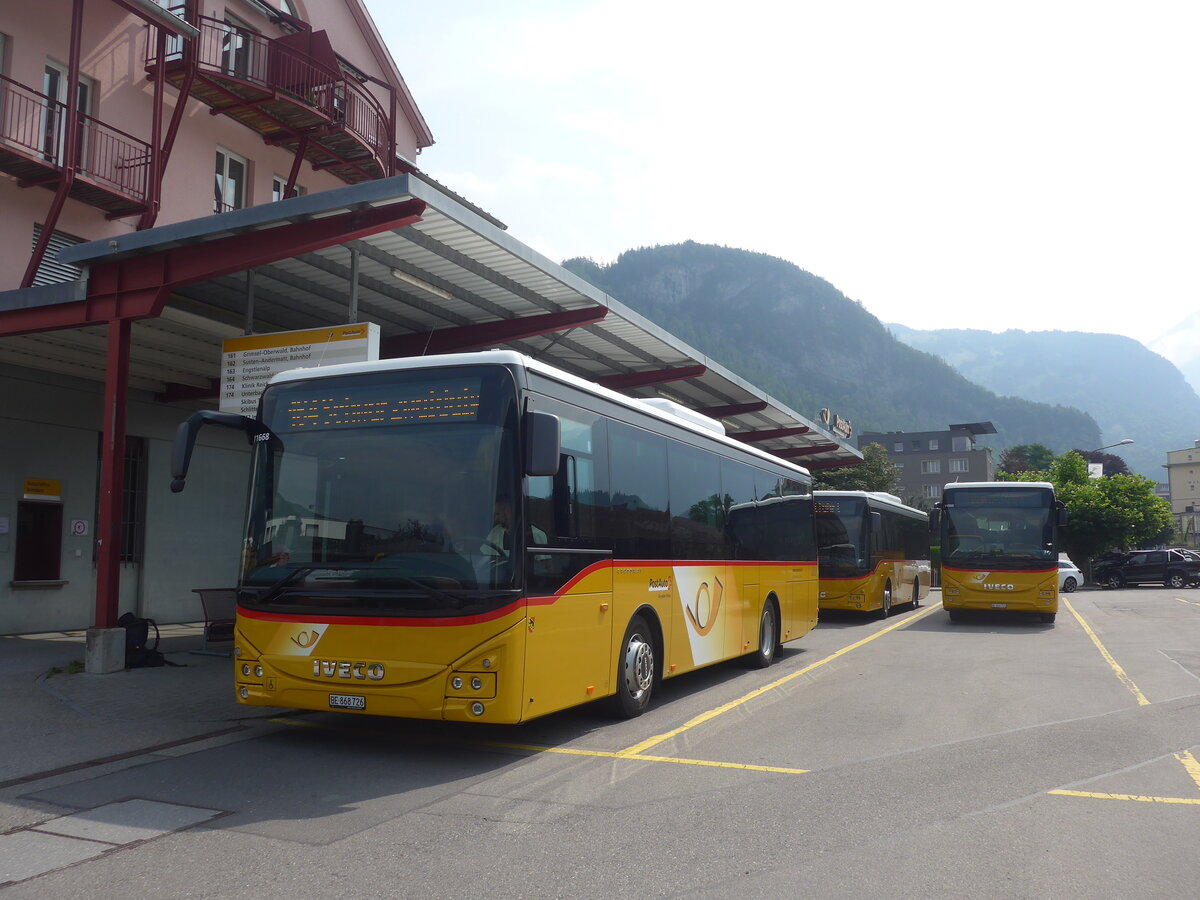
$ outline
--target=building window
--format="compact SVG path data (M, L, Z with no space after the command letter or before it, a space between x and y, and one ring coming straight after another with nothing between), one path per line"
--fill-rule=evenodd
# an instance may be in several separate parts
M926 484L927 485L923 485L923 497L930 499L940 499L942 495L942 486Z
M971 449L970 438L967 436L954 436L952 439L952 452L966 452Z
M939 448L939 439L929 439L929 451L937 451Z
M146 517L147 471L147 443L145 437L125 436L123 490L121 503L120 538L120 562L126 564L139 564L143 561ZM102 438L97 444L97 483L101 478ZM99 496L97 496L95 519L99 521Z
M949 461L949 472L954 473L963 473L970 471L969 460L965 458L951 458Z
M899 453L904 451L904 446L903 442L895 442L893 445L893 452Z
M60 581L60 570L63 524L63 503L40 500L21 500L17 505L16 547L13 574L13 582Z
M221 49L223 73L230 76L260 83L266 81L260 70L265 54L259 51L260 37L250 26L227 13L225 18Z
M58 262L57 255L59 251L76 244L83 243L85 239L55 230L52 234L33 281L34 286L73 281L82 278L82 269L76 266ZM34 223L31 250L36 247L43 229L42 223Z
M59 165L66 165L64 142L67 128L66 110L69 99L67 88L68 80L68 67L48 59L44 67L43 92L46 98L42 112L42 132L43 154L46 160ZM80 74L77 86L77 104L79 113L86 116L92 113L92 98L95 92L95 81ZM76 146L77 154L75 162L86 171L88 128L80 126L77 131Z
M937 474L941 472L941 460L921 460L921 474L925 475L932 474Z
M284 199L284 192L287 182L287 178L279 175L274 175L272 179L272 203ZM307 193L306 188L298 184L294 185L289 199L299 196L303 196Z
M227 150L218 147L216 153L214 199L214 212L219 213L243 208L246 204L246 185L248 166L245 159Z
M920 440L911 440L911 446L912 450L921 450L921 444Z

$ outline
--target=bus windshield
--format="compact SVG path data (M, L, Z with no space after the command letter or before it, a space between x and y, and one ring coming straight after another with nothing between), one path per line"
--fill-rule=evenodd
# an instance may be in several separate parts
M814 503L815 524L818 558L822 574L833 577L848 577L871 571L869 533L867 529L866 504L862 498L846 497L817 497Z
M956 563L975 562L990 568L1020 568L1031 561L1055 560L1055 518L1052 492L1043 488L1014 488L984 490L974 489L957 491L946 488L942 516L942 559Z
M501 366L454 369L420 369L307 379L270 386L263 397L263 419L271 437L256 444L243 555L241 605L287 612L316 611L341 615L427 616L472 614L511 600L520 576L519 486L516 433L516 387L511 373Z

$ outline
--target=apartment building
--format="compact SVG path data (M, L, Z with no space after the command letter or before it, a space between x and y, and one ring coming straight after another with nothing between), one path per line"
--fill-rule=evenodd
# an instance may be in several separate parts
M1183 542L1190 547L1200 546L1200 464L1200 438L1193 447L1168 452L1165 467L1167 471L1168 499L1170 503L1178 532Z
M867 432L859 435L859 449L870 443L880 444L886 449L890 460L900 468L901 476L900 496L908 503L927 506L941 499L944 484L955 482L978 482L994 480L995 467L990 448L978 446L980 435L993 434L997 431L990 422L951 424L946 430L917 432Z

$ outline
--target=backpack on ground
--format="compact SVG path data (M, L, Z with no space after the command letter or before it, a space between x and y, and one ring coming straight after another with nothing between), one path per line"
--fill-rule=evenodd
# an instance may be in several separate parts
M169 664L164 655L157 649L159 642L159 630L153 619L136 617L132 612L121 615L117 624L126 630L125 653L125 668L130 668L163 666ZM153 631L152 643L149 635Z

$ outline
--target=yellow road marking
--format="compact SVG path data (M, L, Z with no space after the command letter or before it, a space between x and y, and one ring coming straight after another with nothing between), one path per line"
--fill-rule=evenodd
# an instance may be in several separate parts
M1182 598L1176 597L1175 599L1182 603L1195 606L1200 606L1200 603Z
M1184 752L1175 754L1175 758L1180 761L1199 788L1200 788L1200 764L1189 750Z
M642 754L633 754L623 751L600 751L487 741L485 742L469 742L498 748L601 758L690 765L705 767L724 768L782 774L805 774L811 771L805 769L747 764L657 756Z
M667 757L611 751L600 751L504 742L425 738L424 742L449 743L465 746L482 746L531 752L662 763L731 769L778 774L807 774L810 770L805 769ZM333 725L285 717L279 717L268 720L273 723L293 727L304 727L322 730L336 730Z
M1097 793L1068 790L1051 790L1049 794L1097 799L1118 800L1167 804L1200 805L1200 798L1179 798L1121 794Z
M1093 630L1065 597L1061 600L1090 638L1103 657L1108 663L1118 678L1136 698L1138 705L1150 705L1150 702L1105 647Z
M650 738L619 752L619 756L639 756L646 750L695 727L710 721L748 702L798 678L892 631L906 626L941 607L940 602L925 608L921 613L903 619L816 662L772 682L728 703L695 717L677 728Z

